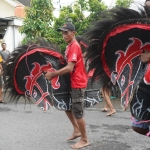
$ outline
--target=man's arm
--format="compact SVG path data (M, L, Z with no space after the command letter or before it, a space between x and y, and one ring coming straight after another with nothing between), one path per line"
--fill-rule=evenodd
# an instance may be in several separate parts
M141 55L140 58L143 63L147 63L150 62L150 51L145 50Z
M45 75L46 78L50 80L53 78L53 77L62 75L67 74L73 71L75 63L76 62L68 62L68 65L59 70L58 70L54 72L47 72Z

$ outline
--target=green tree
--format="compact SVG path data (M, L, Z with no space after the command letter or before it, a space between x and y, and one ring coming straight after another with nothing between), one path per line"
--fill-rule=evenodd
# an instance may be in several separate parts
M65 51L66 44L62 38L62 37L61 33L57 32L57 29L62 26L65 22L71 22L75 25L76 29L78 32L78 34L81 34L79 28L82 27L83 29L83 20L85 20L85 15L84 17L83 9L81 12L81 8L79 4L78 3L74 3L74 4L69 6L63 7L61 8L60 12L59 17L54 19L53 33L54 33L53 35L51 34L52 39L51 39L53 43L58 44L61 50L61 51Z
M124 7L129 8L130 4L134 1L132 0L117 0L115 4L117 5L115 6L120 6Z
M60 48L63 52L65 49L66 44L64 42L62 38L62 36L59 32L55 31L66 22L72 22L75 26L77 31L77 35L82 35L85 31L89 25L90 24L94 21L92 20L96 20L98 15L96 15L102 11L107 9L107 6L100 0L77 0L76 2L68 6L61 8L59 17L54 19L54 24L53 29L54 27L53 35L51 34L52 39L51 40L56 44L60 45Z
M23 43L25 43L29 40L34 40L38 37L46 37L44 38L49 39L49 34L52 30L51 31L53 19L53 6L51 2L51 0L31 0L31 7L27 7L25 11L26 15L26 18L24 20L23 25L20 30L22 34L23 33L27 35L26 36L24 40L23 39Z
M90 14L88 17L88 21L90 25L93 21L99 20L102 19L98 17L100 17L99 13L100 15L103 11L107 10L107 6L101 1L103 0L88 0L89 6L89 10L87 10L91 13Z

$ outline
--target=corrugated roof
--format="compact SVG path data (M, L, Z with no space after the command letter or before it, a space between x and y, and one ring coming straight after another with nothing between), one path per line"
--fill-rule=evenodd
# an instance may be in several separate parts
M0 18L0 21L12 21L14 19L8 18Z
M30 6L30 1L32 0L16 0L26 6Z
M0 18L0 30L3 30L3 26L5 30L5 26L7 26L9 21L12 21L12 19L6 18Z

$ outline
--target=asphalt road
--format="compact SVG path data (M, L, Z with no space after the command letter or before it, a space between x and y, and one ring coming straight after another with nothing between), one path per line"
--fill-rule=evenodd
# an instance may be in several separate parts
M49 111L44 112L38 109L35 104L25 104L23 99L21 99L16 106L14 103L0 104L0 150L71 150L70 145L71 145L78 141L76 140L67 143L66 139L71 135L72 131L72 127L68 119L63 111L56 110L53 106ZM135 133L131 128L131 123L130 114L129 110L125 112L121 110L120 104L120 100L112 100L113 104L117 111L118 112L110 117L106 116L106 113L101 112L104 102L100 103L93 108L89 108L85 110L85 118L87 126L87 132L90 142L90 146L81 149L84 150L150 150L150 145L149 138L145 136ZM4 100L8 101L7 95Z

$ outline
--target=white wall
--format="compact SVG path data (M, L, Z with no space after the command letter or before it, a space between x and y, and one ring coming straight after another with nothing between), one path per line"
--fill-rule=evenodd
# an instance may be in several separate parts
M16 8L6 2L5 0L0 0L0 16L1 18L14 16L14 10Z
M7 49L11 51L12 51L14 47L13 34L13 30L12 26L8 26L4 37L3 39L3 43L4 41L7 45Z
M20 31L19 33L19 28L21 27L23 20L18 19L14 19L14 20L9 22L9 26L8 26L4 37L3 40L7 45L7 49L11 51L15 50L13 49L20 45L22 41L25 36L26 35L21 35Z

